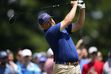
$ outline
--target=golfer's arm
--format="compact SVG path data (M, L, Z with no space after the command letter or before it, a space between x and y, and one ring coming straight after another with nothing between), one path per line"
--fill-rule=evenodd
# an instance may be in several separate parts
M72 25L72 32L74 32L78 30L83 27L85 19L85 7L84 9L80 9L80 14L78 19L76 23Z
M61 31L69 25L72 21L75 16L76 11L77 7L77 4L75 4L72 8L70 12L68 13L63 21L61 21L60 31Z

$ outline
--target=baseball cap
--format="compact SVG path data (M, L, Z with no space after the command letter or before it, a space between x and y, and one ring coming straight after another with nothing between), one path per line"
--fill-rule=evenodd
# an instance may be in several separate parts
M39 59L39 60L41 63L46 61L47 59L47 57L45 56L41 56Z
M30 49L26 49L22 50L22 55L23 57L28 56L32 56L32 53Z
M94 52L97 52L98 50L95 46L91 46L93 47L90 47L88 51L90 55L91 54Z
M41 12L38 16L38 20L39 24L42 24L47 22L51 17L48 13L44 12L42 14Z
M6 58L8 56L6 51L0 51L0 59Z
M53 55L54 55L52 49L50 47L47 51L47 56L49 57Z

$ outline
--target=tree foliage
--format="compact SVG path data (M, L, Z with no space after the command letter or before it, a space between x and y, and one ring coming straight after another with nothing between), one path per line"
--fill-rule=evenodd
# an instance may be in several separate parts
M45 50L49 47L43 35L43 33L39 28L38 24L37 23L37 15L41 10L46 11L57 21L55 22L60 22L65 16L69 11L71 8L71 6L63 6L56 8L45 9L43 10L42 8L50 5L59 4L64 4L70 2L70 0L0 0L0 48L2 49L6 49L8 48L14 50L17 48L26 48L37 49L37 51ZM110 32L111 24L111 7L110 0L85 0L86 6L86 17L84 27L79 31L72 35L73 39L75 41L75 45L78 39L83 38L86 40L86 47L92 46L93 45L98 47L102 52L102 49L106 49L110 49L111 41L111 36ZM14 10L14 22L9 22L9 18L7 15L9 10ZM79 10L80 9L78 9L76 17L77 18ZM76 21L76 19L73 20ZM104 53L105 50L103 50Z

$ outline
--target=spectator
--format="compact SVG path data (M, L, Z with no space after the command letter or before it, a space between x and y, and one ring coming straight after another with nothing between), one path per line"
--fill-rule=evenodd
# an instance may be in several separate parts
M79 56L80 64L81 71L82 71L83 65L88 63L89 62L87 49L85 48L84 41L85 40L82 39L78 40L78 41L76 45L77 51Z
M87 49L85 47L81 49L81 54L80 65L81 71L83 68L83 66L89 62Z
M101 61L98 61L97 58L97 51L98 51L96 47L91 47L89 48L90 62L89 63L84 65L83 67L82 74L102 74L103 70L103 65L105 64Z
M5 51L0 51L0 74L4 74L5 72L7 59L7 52Z
M46 58L46 53L44 52L38 52L40 53L35 53L33 56L33 61L37 66L38 64L41 70L41 74L46 74L45 70L44 69L44 65L46 61L47 57Z
M17 65L21 65L23 62L22 50L20 50L22 49L18 50L16 57L17 61Z
M7 50L8 58L8 60L6 66L7 66L5 72L5 74L18 74L18 68L16 64L15 65L14 60L13 53L9 50Z
M78 40L78 41L76 45L76 48L79 49L80 49L83 43L83 39L82 39Z
M108 54L108 60L105 62L103 70L103 74L111 74L111 49Z
M34 53L33 58L32 56L32 60L37 66L39 63L39 53Z
M47 59L46 55L43 54L45 53L40 53L41 55L39 58L39 66L41 69L41 74L46 74L45 69L44 71L44 66Z
M53 56L53 52L51 48L49 48L47 52L47 55L48 59L46 60L44 68L47 73L48 74L53 74L53 67L54 63L53 59L54 61Z
M41 71L39 67L33 63L31 62L32 58L32 54L31 50L28 49L24 49L22 52L23 60L23 64L21 70L22 74L40 74Z
M79 55L79 60L81 60L81 49L77 49L78 57Z
M81 48L83 47L83 39L82 39L78 40L78 41L76 45L77 51L79 58L80 61L82 57L81 53L82 54Z
M23 62L22 49L19 49L16 56L17 62L16 63L18 67L19 74L22 74L21 69Z
M99 61L103 61L103 57L101 52L99 50L97 53L97 58Z

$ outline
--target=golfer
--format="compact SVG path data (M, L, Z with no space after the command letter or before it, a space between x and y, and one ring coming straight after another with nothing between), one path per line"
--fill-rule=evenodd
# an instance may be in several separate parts
M78 56L75 45L74 44L72 39L69 34L72 34L70 33L74 32L82 27L84 22L85 16L85 4L78 4L78 2L76 1L71 1L72 5L72 9L70 11L62 21L56 24L55 22L48 13L44 12L44 13L39 14L38 19L38 21L41 27L44 31L44 34L47 41L54 53L54 60L55 64L53 70L53 74L81 74L80 66L78 62ZM77 22L72 24L73 18L75 17L77 6L81 7L80 8L80 12L79 17L77 21Z

